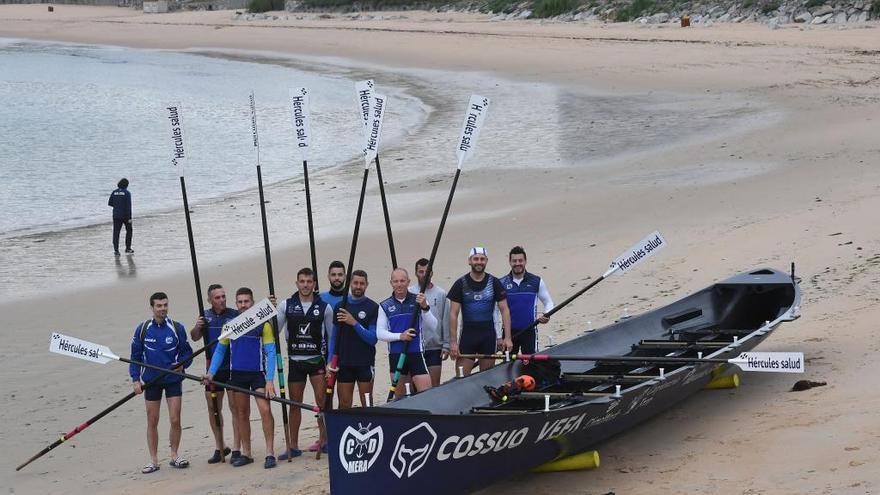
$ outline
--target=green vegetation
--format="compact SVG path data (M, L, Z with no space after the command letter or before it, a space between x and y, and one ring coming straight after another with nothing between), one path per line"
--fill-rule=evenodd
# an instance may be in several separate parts
M807 0L804 4L803 6L808 9L815 7L821 6L827 2L827 0Z
M761 2L760 2L759 6L760 10L763 14L768 14L778 10L781 5L780 0L766 0Z
M284 0L251 0L248 4L248 11L252 13L261 13L271 11L275 11L284 10Z
M745 9L747 9L751 7L755 4L755 0L744 0L742 4L742 8Z
M872 4L871 5L870 11L876 18L876 16L880 16L880 0L873 0Z
M653 13L656 7L654 0L633 0L631 4L618 10L615 14L614 19L617 22L627 22L642 16Z
M533 7L531 18L544 18L551 17L567 13L577 8L579 4L578 0L536 0Z

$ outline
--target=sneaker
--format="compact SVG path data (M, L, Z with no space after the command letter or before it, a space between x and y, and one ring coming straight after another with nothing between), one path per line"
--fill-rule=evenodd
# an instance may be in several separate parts
M299 449L291 448L289 452L282 453L282 454L278 456L278 460L286 460L298 457L302 455L302 451Z
M130 248L126 248L125 253L128 254L134 254L134 251Z
M228 448L224 448L223 453L219 450L215 450L213 455L207 462L210 464L214 464L226 461L224 457L230 454L231 450L227 447Z
M317 452L319 448L320 445L318 440L316 440L313 444L309 446L308 451L311 452Z
M114 256L119 257L121 256L121 253L117 250L114 251Z
M241 457L241 455L240 451L237 450L233 450L231 453L230 462L232 462Z
M264 469L268 469L276 467L276 460L274 456L267 456L265 459L264 465Z
M241 455L233 461L231 463L233 467L240 467L254 462L253 458L252 458L248 456Z

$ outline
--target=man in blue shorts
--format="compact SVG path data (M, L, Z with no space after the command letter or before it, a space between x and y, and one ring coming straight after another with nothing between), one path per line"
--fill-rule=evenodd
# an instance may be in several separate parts
M430 281L424 293L431 312L437 321L437 328L433 331L422 327L420 334L424 351L423 354L431 379L432 386L439 386L441 378L442 360L447 359L449 350L449 335L448 331L449 305L446 290ZM421 258L416 262L415 269L418 282L409 287L409 292L415 294L419 293L421 285L428 274L429 259Z
M199 318L190 330L190 336L194 342L202 341L204 330L207 326L208 343L213 343L219 338L223 325L238 316L238 311L227 307L227 299L225 289L219 284L211 284L207 290L208 301L210 305L203 316ZM222 412L224 389L215 387L214 392L218 399L219 413L221 419L219 427L213 419L213 401L211 394L210 387L206 387L205 394L209 423L211 427L215 443L215 450L213 456L206 462L213 464L225 461L225 455L232 453L231 462L240 456L240 442L237 422L232 420L233 437L232 450L225 446L222 427L224 423ZM218 382L225 383L229 382L229 357L227 353L214 378ZM215 348L211 347L206 353L209 363ZM230 413L232 410L232 404L229 400Z
M351 275L350 292L345 310L340 307L341 303L334 308L336 322L330 336L328 353L332 353L335 348L338 357L336 370L329 370L337 373L337 395L340 409L352 407L355 382L357 385L362 407L367 405L365 394L372 393L374 375L376 334L376 325L379 308L377 303L364 295L368 285L367 273L362 270L354 270ZM330 355L327 363L332 363L332 355Z
M315 275L311 268L301 268L297 274L297 292L277 306L280 323L280 333L286 338L289 361L288 386L292 400L303 401L307 381L311 383L316 403L323 405L325 396L325 359L328 338L333 326L333 309L314 291ZM289 423L290 453L279 455L280 460L302 455L299 445L299 432L302 414L299 408L291 408ZM309 450L326 452L326 436L323 422L318 418L319 439Z
M498 279L484 270L488 261L487 249L481 247L475 247L470 250L468 261L471 271L455 281L447 296L451 302L449 320L450 342L450 356L456 360L456 366L461 368L465 376L469 375L474 366L474 360L469 358L461 358L460 354L492 354L498 350L508 351L512 348L510 320L510 315L505 292ZM501 314L503 335L501 342L497 342L493 315L497 304ZM480 370L484 371L493 367L496 361L491 358L478 359ZM458 338L458 324L459 312L462 317L461 339Z
M158 445L158 425L160 414L161 399L164 392L169 413L170 425L169 440L171 451L171 466L178 468L186 468L190 464L178 452L181 436L182 376L167 374L156 383L144 388L144 382L148 382L162 375L161 371L130 364L129 370L134 392L145 396L147 420L147 441L151 462L142 468L142 473L147 474L159 470L159 463L157 455ZM188 367L191 363L189 359L193 352L187 340L186 334L183 324L168 318L168 296L162 292L155 292L149 298L152 314L152 318L138 325L132 338L130 359L169 369L173 366L177 369Z
M233 340L221 339L212 358L208 372L203 378L206 384L210 383L222 365L225 355L229 352L229 384L262 394L267 398L256 398L266 445L265 469L276 467L276 460L274 450L274 420L268 399L275 396L274 381L276 366L276 349L272 326L268 322ZM234 419L238 424L241 443L241 456L230 462L233 467L240 467L253 462L251 446L250 416L250 395L230 390L230 398L233 404ZM236 308L241 313L251 308L254 303L252 290L243 286L236 291Z
M535 354L538 349L538 336L537 325L529 326L535 321L545 325L550 319L543 314L552 310L554 306L552 299L542 278L526 270L527 254L521 246L515 246L509 252L509 263L512 271L499 280L506 291L511 317L511 327L516 334L512 337L513 344L512 353L518 353ZM536 308L539 299L543 306L543 312L539 313Z
M405 360L395 392L395 397L399 398L405 394L405 384L411 381L419 393L432 387L431 379L423 353L422 340L423 332L436 332L437 320L430 310L423 293L413 294L408 291L410 279L406 269L396 268L391 275L392 295L380 303L376 329L378 339L388 342L391 379L396 371L400 356L406 350ZM415 311L419 311L419 316L416 320L414 328L410 326Z

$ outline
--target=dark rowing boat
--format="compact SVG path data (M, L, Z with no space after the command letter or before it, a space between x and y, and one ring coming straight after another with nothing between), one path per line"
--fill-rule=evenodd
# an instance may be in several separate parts
M548 355L619 356L645 357L646 362L596 361L564 361L548 376L536 376L538 389L513 395L506 401L493 400L484 387L495 387L524 373L542 375L536 364L517 361L441 385L426 392L379 407L329 411L325 415L330 447L330 481L332 494L375 493L416 495L467 493L552 460L576 454L663 411L703 388L726 365L714 363L653 363L649 359L662 357L731 359L764 341L780 324L798 318L800 294L795 276L771 269L760 269L724 280L662 308L622 320L547 350Z

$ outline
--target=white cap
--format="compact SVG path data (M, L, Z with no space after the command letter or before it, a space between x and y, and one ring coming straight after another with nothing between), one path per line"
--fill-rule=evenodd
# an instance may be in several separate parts
M487 256L488 258L488 253L485 247L472 247L469 253L469 257L476 255L480 255Z

